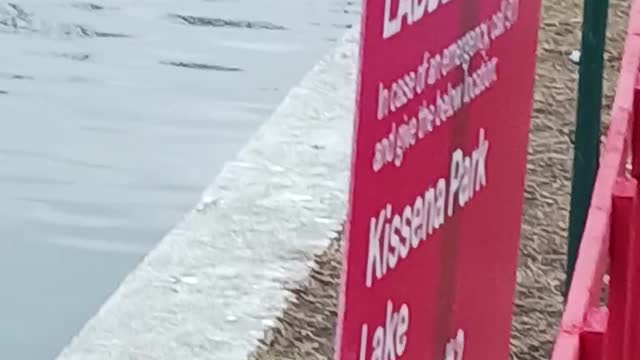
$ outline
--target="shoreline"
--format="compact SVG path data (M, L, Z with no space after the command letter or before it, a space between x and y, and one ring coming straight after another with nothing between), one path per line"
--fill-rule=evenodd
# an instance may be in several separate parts
M358 53L358 25L347 33L336 49L316 65L298 87L294 88L273 115L203 194L202 201L143 261L57 359L63 360L126 359L241 359L268 360L283 359L332 359L335 333L340 272L342 268L341 229L345 218L348 189L355 89L355 66ZM577 0L543 0L540 31L522 227L511 343L512 360L547 359L562 309L571 159L571 139L575 121L575 88L578 70L566 58L579 45L582 4ZM604 83L604 112L608 112L615 86L629 3L616 0L611 2Z
M271 117L259 129L233 161L227 163L212 185L205 191L200 202L144 259L124 280L118 289L60 353L57 360L130 359L242 359L248 356L284 306L288 293L286 288L304 279L309 271L312 256L323 251L340 230L345 217L349 177L355 96L355 61L357 54L358 26L344 34L338 46L320 61L287 96Z

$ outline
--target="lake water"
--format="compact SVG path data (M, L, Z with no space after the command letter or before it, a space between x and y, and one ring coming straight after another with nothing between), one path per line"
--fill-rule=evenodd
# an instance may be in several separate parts
M205 186L213 180L225 161L231 159L287 92L359 16L359 4L349 0L107 0L92 3L52 0L20 0L10 3L0 1L0 279L0 358L15 360L43 360L52 359L116 288L121 280L197 200Z

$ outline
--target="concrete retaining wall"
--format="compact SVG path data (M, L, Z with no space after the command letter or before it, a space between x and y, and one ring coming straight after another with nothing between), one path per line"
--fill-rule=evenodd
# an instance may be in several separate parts
M311 255L323 249L332 235L340 228L345 216L352 136L355 75L358 30L354 29L346 34L335 50L319 63L287 97L276 111L232 162L228 163L214 183L206 190L200 203L160 243L124 281L120 287L59 356L59 360L131 359L196 360L200 359L235 360L244 359L283 306L286 294L282 286L306 276Z

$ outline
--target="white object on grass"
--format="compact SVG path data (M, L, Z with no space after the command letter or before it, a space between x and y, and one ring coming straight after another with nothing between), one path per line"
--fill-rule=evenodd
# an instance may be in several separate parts
M570 61L576 65L580 63L581 53L579 50L573 50L569 56Z

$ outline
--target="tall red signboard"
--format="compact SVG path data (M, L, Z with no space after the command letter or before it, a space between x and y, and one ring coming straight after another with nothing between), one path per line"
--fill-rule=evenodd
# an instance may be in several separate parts
M364 0L357 107L350 201L336 358L340 360L467 360L508 359L511 317L522 209L524 180L533 86L540 0Z

